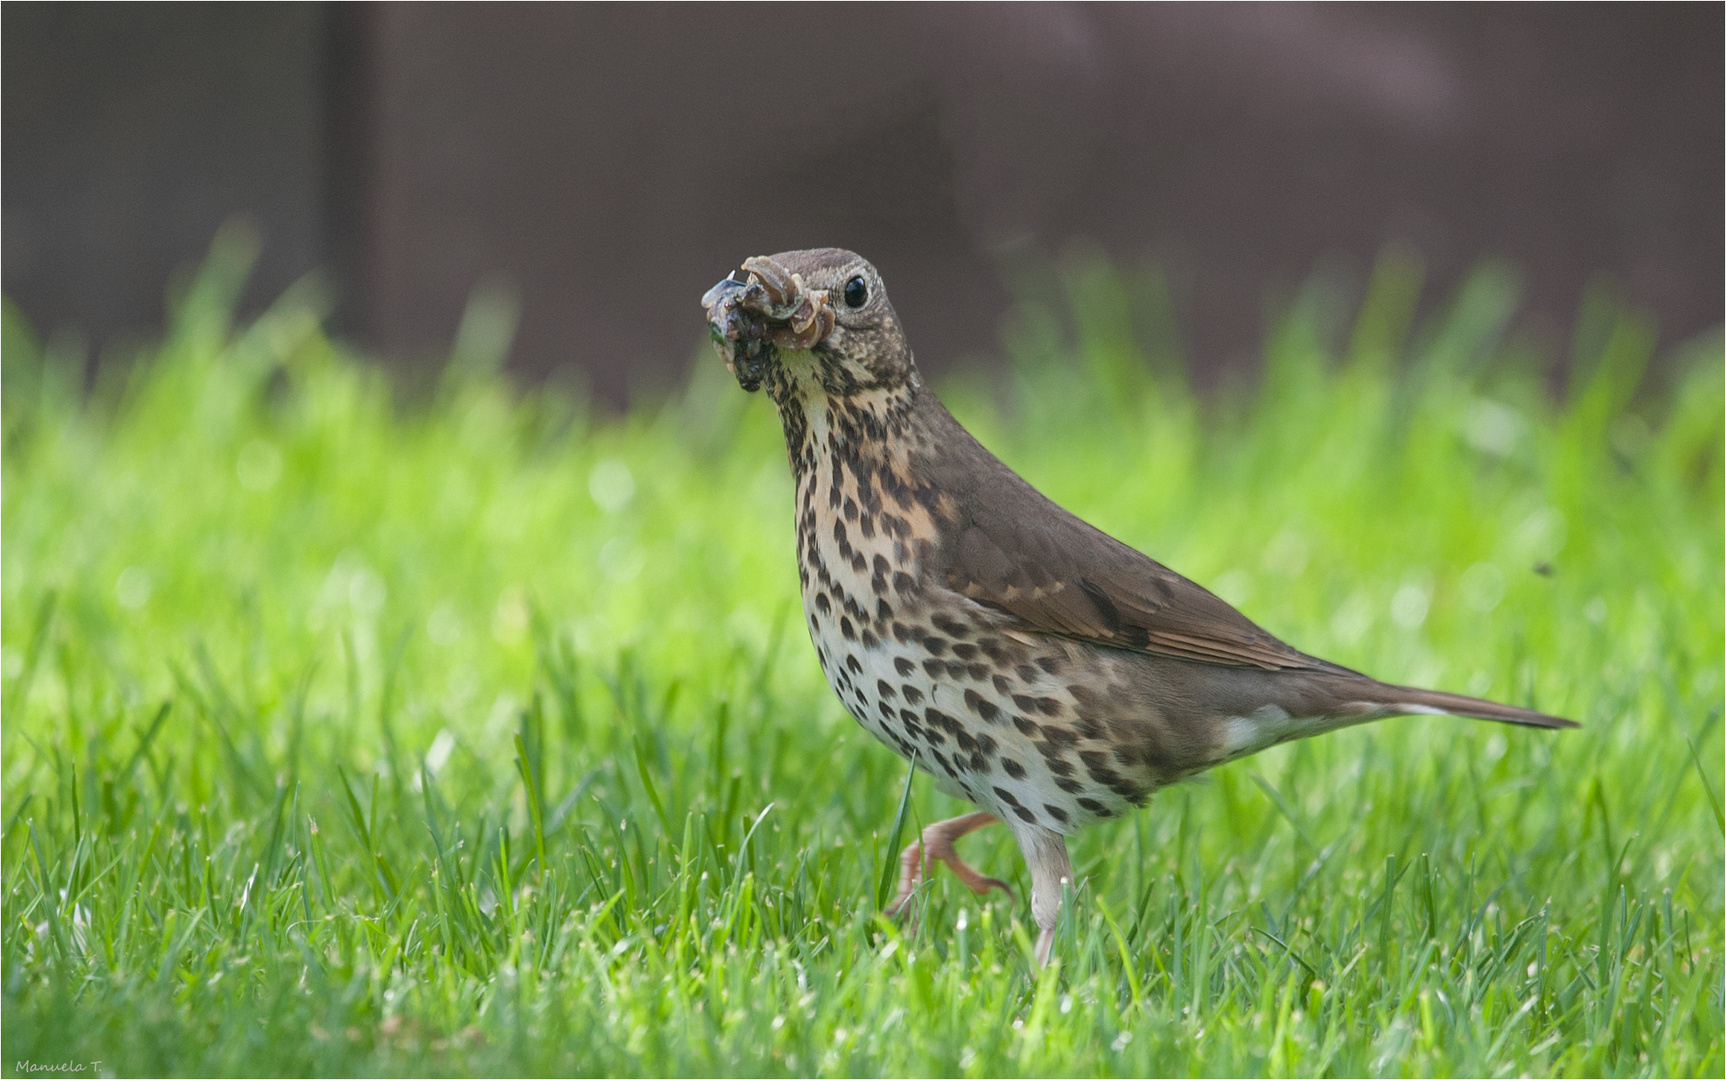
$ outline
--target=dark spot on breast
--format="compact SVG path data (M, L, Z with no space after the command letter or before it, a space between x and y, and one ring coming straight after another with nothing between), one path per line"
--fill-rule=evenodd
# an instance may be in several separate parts
M1028 738L1036 739L1041 736L1041 726L1018 715L1014 714L1012 718L1013 726Z
M1069 816L1066 811L1058 807L1045 803L1043 806L1044 810L1055 820L1063 824L1069 822Z
M924 695L921 690L910 684L903 684L901 688L905 699L909 703L913 705L919 704Z
M875 534L875 526L873 517L869 513L864 513L861 517L858 523L860 532L865 539L872 539Z
M966 626L942 612L936 612L931 617L932 624L950 637L957 639L965 638L970 633Z
M1005 694L1009 692L1010 688L1010 682L1004 675L996 674L992 676L993 684L997 692Z
M972 689L966 689L964 696L964 700L968 708L979 715L985 722L993 722L997 719L999 712L998 707Z
M1044 725L1042 729L1045 739L1050 745L1058 747L1070 747L1076 745L1079 740L1077 735L1071 730L1050 725Z
M1019 800L1009 791L996 785L993 789L994 794L1005 803L1011 806L1019 806Z
M985 680L989 674L989 669L984 663L973 661L965 666L965 671L972 680L981 682Z
M896 697L896 691L891 685L883 679L878 679L877 685L877 689L882 698L889 699Z
M1062 790L1070 794L1074 794L1085 790L1085 786L1078 781L1065 777L1057 777L1055 781L1056 786Z
M851 554L851 564L852 568L855 573L862 574L867 571L867 560L862 552L858 551Z
M1037 819L1034 812L1023 806L1015 806L1013 809L1014 814L1024 821L1031 824L1038 824Z
M891 627L891 632L894 639L902 644L908 640L909 634L909 630L903 623L895 621Z
M977 733L975 737L978 745L978 752L985 757L992 757L998 749L998 744L994 738L986 733Z
M1011 777L1015 779L1024 779L1027 774L1023 766L1016 760L1009 758L1002 758L1002 766L1005 772Z
M1074 766L1071 761L1059 756L1058 752L1053 755L1045 755L1045 764L1052 774L1059 777L1071 776L1074 770Z
M953 646L953 651L956 656L962 659L969 660L973 659L978 653L976 646L968 643L958 643Z
M856 633L849 617L842 617L840 621L840 628L842 636L847 640L856 640Z
M862 645L866 648L872 649L879 644L879 640L871 630L866 627L862 630L860 637Z
M933 655L938 656L942 655L946 650L948 644L946 640L940 637L931 635L925 638L922 643L923 647Z
M933 751L933 755L938 763L949 776L957 778L952 765L939 751Z
M1087 715L1081 714L1075 725L1079 733L1083 738L1095 740L1100 738L1103 734L1103 728L1097 721Z
M888 562L882 554L876 554L873 559L872 568L874 574L884 577L890 573L891 568Z
M887 701L882 700L878 702L878 710L884 718L891 720L894 716L894 709Z
M1076 800L1077 804L1082 808L1092 813L1100 814L1104 812L1104 806L1100 803L1092 799L1082 797Z
M815 601L815 607L821 614L826 615L831 613L832 607L830 599L824 591L817 594Z
M899 675L904 676L909 676L914 671L915 667L914 663L906 657L897 657L894 661L895 668Z
M922 665L927 674L932 678L939 678L944 672L946 665L940 660L932 658L924 660Z
M1031 683L1036 681L1038 677L1037 669L1028 664L1022 664L1017 666L1016 671L1017 675L1021 682Z
M1050 697L1042 697L1037 699L1037 709L1045 715L1053 717L1061 715L1062 705L1057 699Z
M949 676L953 678L958 678L964 675L967 666L963 662L955 660L947 660L944 666Z
M963 725L950 716L931 707L924 710L924 717L927 722L941 728L956 736L963 732Z
M878 600L876 617L884 624L893 617L893 610L884 598Z
M857 504L853 498L846 496L843 502L843 510L845 518L850 521L856 521L860 512Z
M1031 695L1021 694L1014 694L1013 701L1016 707L1027 712L1034 712L1037 708L1037 703L1036 698Z
M1113 784L1120 779L1118 774L1108 767L1106 754L1096 751L1081 751L1078 756L1088 774L1096 781L1105 785Z
M893 575L893 587L896 592L902 595L911 592L915 589L915 582L905 571L896 571Z
M1042 670L1051 675L1058 675L1064 664L1060 658L1052 656L1042 656L1037 659L1036 663Z

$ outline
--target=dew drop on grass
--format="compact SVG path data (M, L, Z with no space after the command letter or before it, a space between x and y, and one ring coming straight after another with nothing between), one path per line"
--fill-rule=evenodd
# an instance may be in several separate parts
M451 754L456 744L456 737L447 727L439 731L427 751L424 759L427 770L435 776L439 773Z
M149 600L153 592L153 582L147 571L137 566L130 566L121 572L116 582L116 597L121 606L133 610L143 607Z
M372 615L381 610L387 597L387 587L381 576L365 567L359 567L354 570L350 578L348 588L348 598L355 611L363 615Z
M605 543L598 556L598 565L607 577L619 582L626 582L636 577L645 566L646 555L635 543L623 537L617 537Z
M501 644L510 645L520 640L525 634L528 626L530 615L525 595L519 587L511 587L503 590L493 614L492 625L492 636Z
M1212 584L1212 591L1230 604L1240 606L1250 599L1252 592L1252 578L1245 572L1236 568L1219 575Z
M1520 412L1495 400L1481 398L1472 402L1463 418L1464 437L1476 449L1500 456L1511 454L1521 440L1527 424Z
M1489 765L1494 764L1502 758L1508 749L1508 741L1502 733L1495 732L1488 738L1483 751L1484 761Z
M1496 564L1488 562L1478 562L1469 567L1461 577L1460 586L1463 599L1472 610L1484 613L1495 609L1504 597L1505 581L1503 572Z
M1425 589L1415 584L1407 584L1398 589L1391 600L1390 611L1392 619L1400 626L1411 629L1418 627L1423 624L1428 614L1429 600Z
M1309 550L1307 543L1301 535L1292 531L1282 531L1267 546L1262 560L1266 569L1290 578L1299 577L1308 564Z
M1373 622L1373 606L1365 592L1357 592L1340 606L1331 620L1331 629L1339 641L1345 644L1352 644L1360 640L1371 627Z
M440 603L433 611L427 621L427 635L433 643L443 647L451 647L459 642L463 631L462 621L453 606L447 603Z
M595 503L608 513L616 513L627 506L635 494L636 486L631 471L623 461L615 458L606 458L597 463L589 475L589 491Z

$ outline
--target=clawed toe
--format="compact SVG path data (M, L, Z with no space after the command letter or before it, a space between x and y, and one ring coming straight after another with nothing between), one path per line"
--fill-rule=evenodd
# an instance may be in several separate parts
M992 889L999 889L1011 899L1016 899L1016 894L1010 885L999 879L983 876L962 863L953 868L956 875L975 894L980 896L985 895Z
M934 859L946 864L960 881L977 895L986 895L991 889L999 889L1011 897L1015 896L1013 889L1002 880L983 875L964 862L953 849L953 840L999 819L985 812L976 812L935 824L925 829L920 838L906 847L901 854L901 872L898 890L894 899L885 910L890 917L896 917L903 911L917 887L925 880L928 861Z

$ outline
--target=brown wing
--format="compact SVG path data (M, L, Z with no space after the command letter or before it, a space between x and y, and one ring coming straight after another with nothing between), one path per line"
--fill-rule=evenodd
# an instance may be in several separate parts
M988 462L974 458L967 464L972 483L958 485L962 492L946 537L948 587L973 599L1007 611L1024 622L1027 629L1129 649L1214 664L1272 669L1336 669L1333 665L1295 650L1259 627L1217 596L1063 510L977 446Z

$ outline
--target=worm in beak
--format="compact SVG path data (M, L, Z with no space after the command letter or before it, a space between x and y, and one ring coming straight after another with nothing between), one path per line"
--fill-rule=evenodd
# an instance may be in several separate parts
M824 340L833 330L836 322L826 292L807 288L800 274L789 272L768 257L754 257L745 261L742 268L748 277L738 306L760 316L770 327L768 337L777 347L794 350L808 349Z

